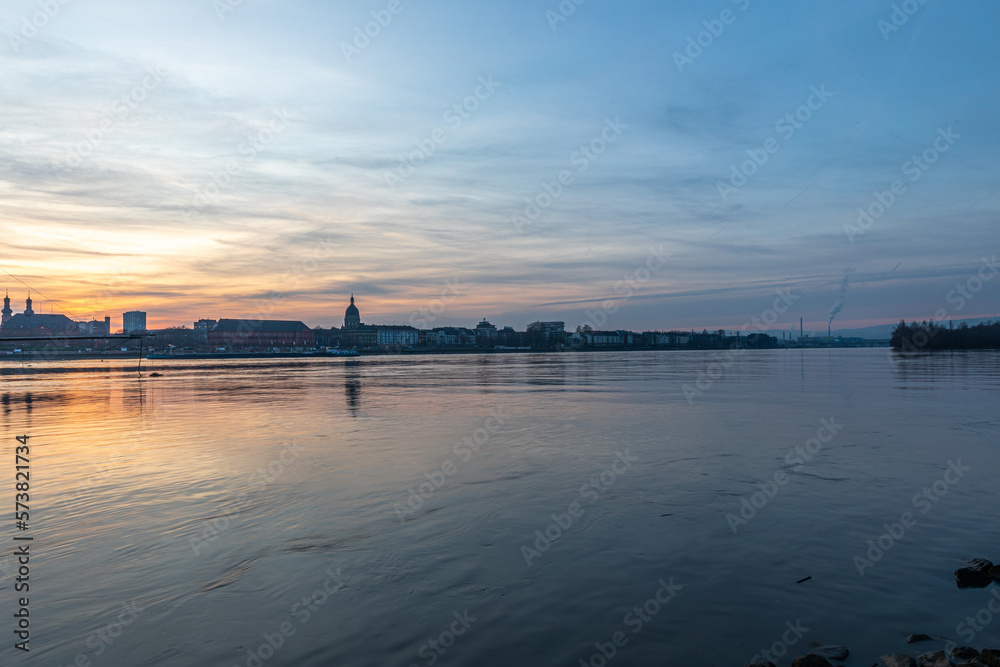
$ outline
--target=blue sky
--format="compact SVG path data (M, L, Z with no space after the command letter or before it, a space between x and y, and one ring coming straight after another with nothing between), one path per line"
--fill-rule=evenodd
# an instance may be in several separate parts
M27 285L79 317L146 309L153 325L182 324L201 317L265 316L340 326L349 293L355 292L365 322L406 322L414 312L438 303L435 324L473 325L480 317L519 328L536 319L563 319L571 329L612 300L607 328L656 329L737 327L770 306L780 288L797 298L776 329L799 321L823 328L845 274L850 285L834 327L930 317L943 307L954 317L995 316L1000 280L989 282L958 312L945 296L997 252L1000 136L997 127L1000 6L987 2L616 2L434 2L411 0L338 3L216 0L145 2L10 0L0 10L0 212L7 250L0 255L13 298ZM858 207L872 208L897 179L900 195L864 229L857 227ZM647 276L642 268L654 252L669 258ZM457 281L461 294L438 302L445 285ZM924 170L910 161L925 152L937 159ZM753 174L732 182L733 167ZM367 26L374 37L354 41Z

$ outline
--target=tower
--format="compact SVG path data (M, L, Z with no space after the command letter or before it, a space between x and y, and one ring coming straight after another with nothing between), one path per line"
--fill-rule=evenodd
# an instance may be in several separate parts
M10 300L9 295L5 290L4 305L1 311L0 309L0 314L2 314L2 321L0 321L0 324L6 323L12 316L12 310L10 307Z
M31 316L35 313L32 308L32 300L30 296L30 291L26 301L26 308L24 312L24 316Z
M354 304L354 298L352 293L350 303L345 312L344 325L344 329L355 329L360 327L361 323L359 310Z

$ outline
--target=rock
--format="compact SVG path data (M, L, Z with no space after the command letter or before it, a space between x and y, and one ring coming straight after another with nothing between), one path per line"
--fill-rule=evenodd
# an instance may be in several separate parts
M994 564L990 560L979 558L975 558L966 560L966 567L977 570L987 572L993 568Z
M846 660L849 655L849 650L843 646L835 645L826 645L815 648L815 653L829 660L842 661Z
M988 586L993 580L988 571L967 567L955 571L956 582L959 588L979 588Z
M807 654L806 656L798 658L792 663L792 667L834 667L827 659L820 655L814 654Z
M934 640L932 639L934 638L926 634L920 633L915 634L911 634L907 639L907 643L915 643Z
M910 656L903 654L893 654L882 656L879 660L878 667L918 667L917 662Z
M748 666L751 667L776 667L775 663L769 662L761 662L757 663L754 663Z
M980 652L970 647L965 646L963 647L957 647L950 650L950 655L955 661L968 662L978 660Z
M918 663L918 667L951 667L951 662L943 651L939 650L922 654L917 659Z
M983 649L980 653L978 660L981 663L990 667L1000 667L1000 650L992 649Z
M985 559L977 558L967 560L966 567L956 570L955 573L957 583L960 588L971 587L984 587L991 583L993 579L989 572L994 569L993 563Z
M1000 566L995 566L990 569L989 573L992 579L1000 581Z

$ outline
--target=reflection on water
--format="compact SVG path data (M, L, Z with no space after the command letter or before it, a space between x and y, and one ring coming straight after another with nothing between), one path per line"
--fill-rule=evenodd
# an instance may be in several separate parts
M253 361L157 361L158 378L137 378L132 363L48 362L1 378L0 422L9 445L22 432L31 435L33 572L40 583L32 598L37 665L71 664L81 653L95 664L250 665L254 652L286 622L295 630L263 665L428 665L428 642L448 631L458 614L468 625L438 657L441 665L578 664L620 630L630 639L616 660L627 665L699 664L738 665L780 639L789 621L811 628L796 650L840 642L852 649L851 665L871 665L871 657L902 650L909 632L954 637L956 624L989 601L980 592L955 589L951 573L967 556L998 557L994 531L1000 354L968 351L897 359L884 350L750 351L719 373L714 352L419 356ZM958 459L971 468L863 578L852 559L913 504L911 499ZM636 632L624 619L671 578L685 587ZM830 418L844 426L803 463L787 461ZM780 471L788 480L733 531L731 519ZM97 656L94 639L134 602L135 619ZM1000 643L1000 625L977 635L977 646ZM685 390L711 370L713 381L691 400ZM0 557L1 586L10 584L10 557ZM625 454L635 460L627 469L613 467Z
M348 408L352 417L357 417L359 408L361 388L360 371L361 362L357 360L349 360L344 363L345 369L345 378L344 385Z

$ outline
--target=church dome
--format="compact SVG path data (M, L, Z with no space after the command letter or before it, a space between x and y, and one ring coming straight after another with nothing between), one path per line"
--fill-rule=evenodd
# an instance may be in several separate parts
M360 314L358 309L354 304L354 298L352 293L350 304L345 311L344 328L355 328L360 326Z

